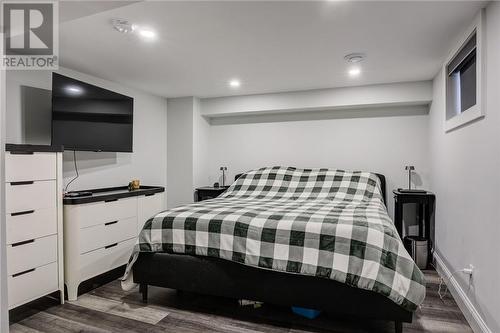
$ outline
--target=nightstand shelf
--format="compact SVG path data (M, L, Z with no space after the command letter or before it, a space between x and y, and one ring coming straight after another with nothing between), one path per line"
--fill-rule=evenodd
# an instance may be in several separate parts
M216 187L212 187L208 186L206 187L202 187L196 188L196 201L202 201L212 199L217 197L226 191L229 187L230 186Z
M417 204L418 210L418 214L419 236L428 240L429 246L429 250L432 246L433 237L431 237L431 218L434 213L435 199L435 195L431 192L426 191L421 193L417 192L402 192L399 190L393 190L394 198L394 222L399 235L403 239L403 210L404 204L412 203Z

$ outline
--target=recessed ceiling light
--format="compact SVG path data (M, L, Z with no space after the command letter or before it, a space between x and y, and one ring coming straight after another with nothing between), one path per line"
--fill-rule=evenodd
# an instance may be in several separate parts
M120 19L116 18L111 20L111 23L114 29L124 34L136 34L142 38L146 40L154 40L157 36L156 32L152 29L146 27L131 23L131 22L125 19Z
M71 85L69 86L64 87L64 89L68 94L75 95L79 95L83 93L83 89L82 88L78 86Z
M229 86L233 88L237 88L241 86L241 82L240 81L236 79L233 79L229 81Z
M155 38L156 36L156 32L150 29L142 28L141 27L138 31L139 35L144 38L150 40Z
M366 57L364 54L360 53L350 53L352 54L347 54L344 58L347 62L352 63L358 63L364 60Z
M360 75L361 73L361 69L358 67L353 67L349 69L348 73L351 77L355 77Z

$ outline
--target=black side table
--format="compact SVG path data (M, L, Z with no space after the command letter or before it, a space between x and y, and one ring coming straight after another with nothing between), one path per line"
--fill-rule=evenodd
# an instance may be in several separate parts
M428 191L420 193L402 192L398 190L393 190L395 205L394 222L399 235L403 239L403 208L405 203L414 203L418 205L419 236L427 239L429 244L429 248L431 248L431 217L434 212L435 202L435 195Z
M196 202L215 198L222 194L222 193L226 191L229 186L226 186L222 187L204 187L196 188Z

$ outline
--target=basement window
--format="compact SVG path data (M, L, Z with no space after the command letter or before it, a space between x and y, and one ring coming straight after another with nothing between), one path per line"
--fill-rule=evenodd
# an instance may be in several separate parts
M473 26L468 32L462 42L446 63L443 70L445 75L446 93L446 111L445 130L449 131L462 126L485 115L481 107L481 96L482 88L481 81L482 77L481 44L482 28L481 30L482 13L480 13Z
M476 68L477 64L476 49L476 34L474 33L470 40L463 47L458 54L447 67L447 97L449 101L447 111L447 120L467 110L476 105L477 96L476 93L477 82L476 80L477 72Z

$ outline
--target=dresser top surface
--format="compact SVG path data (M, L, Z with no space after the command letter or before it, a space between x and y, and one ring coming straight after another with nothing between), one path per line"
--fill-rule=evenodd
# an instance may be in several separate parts
M64 150L63 146L61 145L42 145L20 144L6 144L5 149L7 152L16 153L22 154L23 153L27 154L37 152L63 152Z
M140 186L140 188L136 190L129 190L127 186L123 186L119 187L115 187L95 189L80 191L75 192L89 192L92 194L87 196L75 197L64 197L63 201L64 205L75 205L95 202L106 201L112 201L124 198L145 195L152 195L156 193L160 193L165 191L165 188L160 186Z

